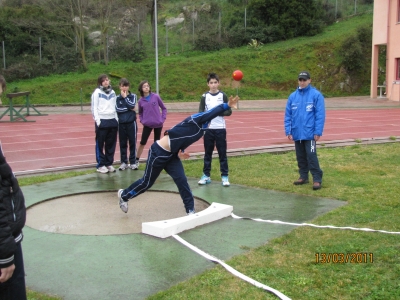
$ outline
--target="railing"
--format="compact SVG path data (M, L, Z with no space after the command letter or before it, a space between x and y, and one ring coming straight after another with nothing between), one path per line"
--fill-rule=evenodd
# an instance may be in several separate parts
M30 102L29 98L30 92L19 92L17 93L10 93L5 96L9 99L9 105L5 112L4 112L0 115L0 119L1 119L8 114L9 114L10 118L10 121L0 121L1 122L13 122L21 120L25 122L35 122L35 120L28 120L24 117L27 116L33 115L30 112L30 108L34 110L37 113L33 114L34 115L43 116L48 114L43 114L38 111L35 107L30 104ZM16 110L13 103L13 99L17 97L23 97L21 96L25 96L25 104L18 110ZM26 112L22 113L22 112L26 108Z

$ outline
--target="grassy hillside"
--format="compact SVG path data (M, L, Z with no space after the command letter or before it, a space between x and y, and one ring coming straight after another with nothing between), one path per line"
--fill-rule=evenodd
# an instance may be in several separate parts
M212 53L190 52L185 52L170 56L159 55L159 91L161 96L166 102L179 101L197 101L202 93L207 90L206 75L210 72L216 72L221 77L221 89L229 94L236 94L237 90L242 100L286 98L291 91L296 87L297 72L305 68L311 72L313 84L327 96L337 96L348 95L348 92L340 90L339 83L346 81L346 75L341 71L338 50L343 40L356 32L357 28L364 26L372 26L372 14L368 13L340 21L329 27L322 34L312 37L305 37L264 45L260 48L256 49L245 47L234 49L226 49ZM118 92L117 88L119 76L128 78L132 84L132 91L136 92L138 83L144 79L148 79L151 83L155 92L155 57L150 57L140 63L124 62L112 62L107 66L97 63L89 66L89 71L85 73L77 73L53 76L15 82L10 83L8 92L25 91L32 91L31 101L35 104L79 104L81 100L85 103L89 103L91 94L96 85L98 74L105 73L110 75L114 89ZM231 80L231 73L237 69L243 70L244 76L243 80L239 83ZM355 94L366 95L369 91L369 86L365 86Z

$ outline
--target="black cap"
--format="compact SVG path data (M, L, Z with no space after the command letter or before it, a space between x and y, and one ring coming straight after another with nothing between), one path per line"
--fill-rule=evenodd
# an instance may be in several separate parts
M301 71L298 76L298 79L303 79L307 80L311 78L310 75L310 73L306 71Z

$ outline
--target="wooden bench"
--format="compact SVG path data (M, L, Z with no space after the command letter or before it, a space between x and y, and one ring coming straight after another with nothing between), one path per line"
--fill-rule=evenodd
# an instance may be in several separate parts
M10 93L5 96L9 99L9 106L6 111L2 114L0 115L0 119L1 119L9 113L10 119L10 121L0 121L1 122L14 122L20 120L24 121L25 122L35 122L35 120L28 120L24 117L32 115L30 111L30 107L31 108L36 112L34 115L40 116L44 116L48 114L43 114L38 111L35 107L30 104L30 102L29 98L30 92L19 92L17 93ZM20 96L25 96L25 104L18 110L16 110L13 104L13 99L17 97L22 97ZM26 112L22 113L22 112L26 108Z

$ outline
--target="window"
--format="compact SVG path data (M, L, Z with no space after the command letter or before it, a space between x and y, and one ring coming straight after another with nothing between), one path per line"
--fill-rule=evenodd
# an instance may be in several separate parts
M400 0L398 0L397 7L397 12L398 16L397 17L397 22L400 23ZM390 6L390 3L389 4Z
M396 80L400 80L400 58L396 58Z

